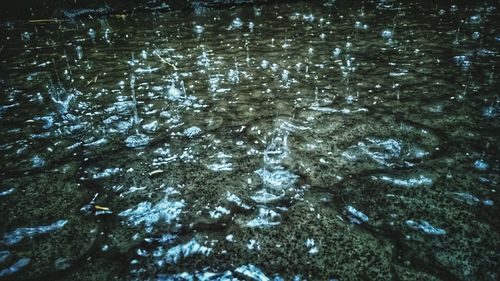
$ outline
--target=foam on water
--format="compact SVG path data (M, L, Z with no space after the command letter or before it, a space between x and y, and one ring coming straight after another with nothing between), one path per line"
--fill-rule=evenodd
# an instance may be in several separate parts
M6 268L0 270L0 277L5 277L9 275L13 274L21 270L27 266L28 266L31 260L30 258L22 258L20 259L10 266Z
M489 167L488 162L487 164L484 160L480 159L474 162L474 168L478 169L476 170L484 171L488 169Z
M387 176L379 176L378 179L400 187L411 188L423 186L432 186L433 184L433 179L427 176L421 174L416 177L408 178L399 178Z
M246 226L252 228L266 228L275 226L279 224L281 220L281 216L276 212L270 209L262 207L259 207L259 212L257 217L251 220L246 223Z
M135 208L131 208L121 212L118 215L126 218L126 223L131 226L137 226L143 224L146 228L150 228L160 221L170 224L178 220L181 213L186 204L185 204L184 200L175 201L170 199L169 196L179 193L172 188L167 188L165 192L166 194L164 198L155 204L147 201L139 203Z
M150 137L146 135L142 134L135 134L127 137L124 141L127 147L134 148L142 147L148 145L150 141Z
M365 159L370 159L381 165L391 167L399 164L402 154L402 149L403 145L402 141L394 139L387 139L367 138L367 142L358 142L358 144L350 147L344 152L343 151L342 155L345 159L351 161L359 161Z
M123 170L120 168L107 168L100 172L96 172L92 174L92 179L99 179L109 177L113 175L117 174Z
M0 253L0 263L4 263L11 254L11 252L6 250L1 250Z
M257 267L251 264L247 264L249 265L244 265L239 267L235 269L235 272L239 273L250 279L261 281L270 281L270 279Z
M252 264L247 264L236 267L232 270L228 270L220 272L215 272L208 268L198 271L191 273L187 272L183 272L171 275L164 274L158 275L157 281L195 281L193 280L202 281L212 281L216 280L225 281L234 281L241 280L242 276L247 280L262 281L279 281L283 280L279 275L275 275L273 279L270 279L261 269L256 266Z
M368 222L369 220L368 216L363 213L352 206L348 205L347 207L346 205L346 210L350 219L351 219L351 222L358 224L359 224L362 222Z
M477 205L479 202L480 204L480 199L477 197L469 193L465 192L453 192L452 194L456 199L464 202L470 205Z
M308 252L310 255L314 255L318 253L319 251L318 246L317 248L316 243L314 239L310 238L308 238L305 243L306 247L308 248Z
M182 133L187 137L190 138L192 138L196 136L201 134L202 132L202 131L199 127L193 126L188 128Z
M215 209L210 211L209 213L210 217L214 219L218 219L225 215L227 215L231 213L231 211L230 210L225 208L221 206L217 206Z
M278 168L273 170L263 169L265 168L255 171L261 178L263 182L263 186L272 190L277 190L279 191L288 189L293 186L297 182L298 176L287 170Z
M5 245L12 245L16 244L20 242L26 238L30 238L37 235L50 233L61 229L67 224L68 220L59 220L51 224L34 227L18 228L13 231L9 233L4 234L3 238L0 242Z
M436 227L432 226L428 221L423 220L417 221L419 222L412 220L408 220L404 223L406 223L406 225L413 229L422 231L423 232L430 235L445 235L446 231L443 229Z
M66 114L67 114L70 108L70 104L79 92L75 90L70 90L72 91L67 90L60 85L51 85L49 89L49 94L52 100L60 114L64 116Z
M167 263L174 264L178 263L182 259L198 254L206 256L210 255L212 249L201 245L194 239L193 239L188 242L184 244L181 244L169 249L163 258Z
M276 194L276 192L271 193L266 189L262 189L258 191L250 198L254 201L258 203L264 203L262 204L273 202L278 200L284 197L285 193L285 190L280 193Z

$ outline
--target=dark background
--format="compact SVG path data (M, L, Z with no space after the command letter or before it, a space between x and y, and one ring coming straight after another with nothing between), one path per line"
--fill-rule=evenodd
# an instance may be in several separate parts
M299 0L0 0L0 21L17 20L34 20L58 18L61 19L74 19L91 15L122 14L138 13L142 12L159 11L179 10L194 11L205 8L228 8L237 5L247 5L260 4L274 2L290 2ZM453 4L459 5L462 8L466 8L472 4L470 0L358 0L304 0L302 1L321 2L328 2L343 6L376 5L376 4L385 3L399 4L407 2L417 3L421 5L430 5L448 7ZM489 2L492 0L483 0Z
M228 6L272 2L269 0L105 0L107 1L99 0L1 0L0 15L0 20L33 19L61 18L75 16L88 16L88 14L113 14L139 12L169 10L192 9L199 7L224 7Z

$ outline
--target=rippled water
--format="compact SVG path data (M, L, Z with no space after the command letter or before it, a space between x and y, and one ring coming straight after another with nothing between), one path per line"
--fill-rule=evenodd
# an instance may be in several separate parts
M0 186L0 277L21 280L485 280L498 280L500 252L498 205L500 120L499 73L499 12L493 0L462 5L383 1L353 4L339 1L300 2L194 10L29 22L5 22L1 23L0 122L1 181Z

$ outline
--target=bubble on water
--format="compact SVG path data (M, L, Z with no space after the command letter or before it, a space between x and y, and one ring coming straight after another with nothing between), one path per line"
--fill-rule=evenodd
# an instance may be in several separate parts
M461 67L462 70L465 71L469 70L471 66L471 61L468 55L458 55L458 56L454 56L453 59L456 65Z
M201 55L197 57L197 65L203 67L208 68L210 65L210 60L207 52L203 51Z
M393 32L390 30L386 29L381 32L381 36L387 41L391 40L393 36Z
M28 32L23 32L21 35L21 40L26 42L30 40L31 38L31 34Z
M54 267L58 270L63 270L68 268L71 267L71 263L68 259L64 258L57 258L54 263Z
M288 83L289 81L288 82L289 78L289 71L287 70L283 70L282 72L281 79L283 83Z
M247 249L252 250L259 250L261 249L260 244L260 242L254 239L250 239L247 244Z
M310 255L314 255L318 253L319 251L318 246L317 248L316 243L314 239L310 238L308 238L305 243L306 247L308 248L308 252Z
M254 4L253 9L255 17L256 16L261 16L263 7L262 6L258 7L260 6L255 6Z
M315 18L313 14L311 13L309 14L304 14L302 18L305 21L311 23L313 22Z
M78 60L81 60L83 57L83 50L82 46L79 45L75 47L76 56Z
M198 36L199 36L204 33L205 29L205 27L200 25L195 25L193 28L193 33L194 33Z
M468 23L473 24L477 24L481 23L482 19L480 15L473 15L469 17L468 22Z
M192 138L202 133L202 131L199 127L193 126L191 127L190 127L185 130L184 129L183 135L184 135L189 138Z
M223 93L229 91L229 89L225 88L219 88L220 83L222 80L224 76L225 75L219 74L217 75L213 75L209 76L209 91L213 93L213 94L218 93Z
M145 51L147 50L142 50L141 52L141 56L143 60L149 59L148 58L148 52Z
M285 38L283 45L282 43L282 48L286 48L290 47L290 44L287 42L292 41Z
M230 29L240 29L242 28L244 23L243 22L239 17L234 18L230 25Z
M366 30L368 29L368 25L366 24L360 23L362 22L356 21L358 22L355 22L354 28L360 30Z
M252 32L254 31L255 24L253 22L249 22L248 25L248 27L251 33Z
M343 77L346 78L356 70L356 66L355 68L354 63L355 58L348 55L345 60L343 64L340 67L341 72Z
M483 205L488 206L493 206L494 202L493 204L493 200L487 199L482 201Z
M104 33L103 37L105 41L109 44L111 44L111 36L112 32L110 28L106 28L104 32Z
M279 65L275 63L274 62L271 66L271 70L274 72L275 72L279 69Z
M336 48L332 51L332 55L334 58L338 58L340 56L341 52L342 52L340 48L336 47L338 48Z
M95 30L93 30L92 28L88 30L88 33L87 33L91 40L95 40L96 36L96 34Z
M45 165L45 161L41 156L37 155L36 155L31 158L32 167L36 168L40 168L44 166Z
M51 85L49 88L49 95L51 96L51 100L53 101L57 108L57 109L63 116L67 114L69 110L71 102L72 102L75 97L75 95L80 93L78 91L68 90L59 85Z
M240 80L239 75L239 71L237 67L234 69L229 69L227 76L228 76L228 80L232 83L235 84L239 83Z
M500 116L500 107L498 106L488 106L483 109L483 116L489 118L494 118L498 116Z
M267 69L269 65L269 61L266 60L262 60L260 65L262 69Z
M168 100L173 101L178 101L185 98L186 96L184 85L183 81L180 81L179 86L175 85L177 84L175 80L176 79L172 79L171 83L166 92L166 96Z
M487 170L489 168L489 164L484 161L485 160L480 159L475 161L473 166L478 170L483 171Z

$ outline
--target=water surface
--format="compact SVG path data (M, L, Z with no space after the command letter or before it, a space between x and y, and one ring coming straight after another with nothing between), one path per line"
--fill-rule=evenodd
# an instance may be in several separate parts
M383 1L353 4L340 1L299 1L286 3L150 13L88 17L32 22L2 22L0 50L0 176L0 279L29 280L497 280L500 242L498 213L500 104L498 78L500 33L498 8L492 0L465 5Z

